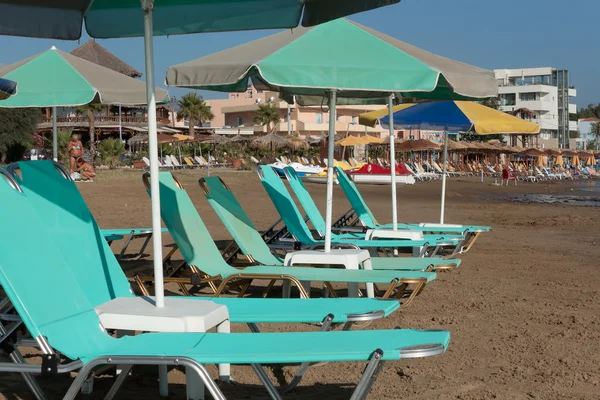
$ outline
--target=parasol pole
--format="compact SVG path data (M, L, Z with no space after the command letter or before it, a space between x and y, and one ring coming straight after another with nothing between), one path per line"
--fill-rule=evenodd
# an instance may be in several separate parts
M155 84L154 51L153 46L153 0L142 0L144 27L145 60L146 74L147 107L148 121L148 133L150 168L151 198L152 210L152 228L154 277L155 281L155 305L158 309L164 307L164 287L162 257L162 245L159 184L159 168L156 111Z
M53 154L53 158L55 162L58 162L58 155L57 134L57 107L53 105L52 110L52 132Z
M443 168L442 183L441 206L440 220L440 224L444 224L444 212L445 206L446 184L447 167L448 149L448 131L444 131L444 149Z
M334 163L333 159L334 155L334 148L336 120L336 93L333 89L330 93L329 104L329 131L327 176L326 207L326 221L325 244L325 252L331 252L331 242L332 214L333 192L333 171Z
M396 231L397 229L397 198L396 175L395 141L394 129L393 110L393 106L394 94L390 94L388 102L389 124L390 156L390 162L391 170L390 174L391 180L392 206L392 212L393 230Z
M120 103L118 106L118 110L119 116L118 114L119 128L119 137L121 142L123 142L122 131L122 108Z

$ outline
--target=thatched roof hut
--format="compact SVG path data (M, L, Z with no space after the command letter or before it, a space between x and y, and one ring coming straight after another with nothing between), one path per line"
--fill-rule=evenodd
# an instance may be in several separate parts
M70 54L118 72L133 78L138 78L143 75L132 67L121 60L94 40L90 39L88 42L71 51Z

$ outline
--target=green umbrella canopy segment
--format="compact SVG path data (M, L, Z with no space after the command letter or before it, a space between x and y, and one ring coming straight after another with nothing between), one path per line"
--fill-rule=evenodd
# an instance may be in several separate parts
M304 26L311 26L348 15L398 3L401 0L198 0L37 0L0 0L0 13L2 20L0 27L0 35L64 39L77 39L81 38L83 19L87 33L92 37L99 38L131 37L144 35L144 24L140 12L142 7L154 10L152 35L165 35L257 29L271 29L297 27L300 23Z
M296 95L299 103L303 103L302 95L309 96L325 97L333 90L337 90L337 100L363 98L369 101L396 93L411 97L444 99L477 98L497 96L497 85L492 72L430 53L349 20L340 19L310 28L300 28L280 33L194 60L168 68L166 81L169 86L232 92L244 92L251 81L257 88L276 91L289 96ZM348 51L347 43L352 43L352 51ZM304 104L311 100L304 98Z
M135 79L83 59L61 51L54 47L44 52L7 66L0 68L0 76L19 82L19 90L18 94L3 102L0 107L50 107L77 106L90 103L113 104L118 104L130 106L147 104L145 82ZM167 103L169 99L168 92L163 89L156 89L156 95L157 103Z

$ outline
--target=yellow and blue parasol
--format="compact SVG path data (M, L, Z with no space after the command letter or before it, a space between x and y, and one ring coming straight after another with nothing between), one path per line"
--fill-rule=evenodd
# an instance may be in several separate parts
M17 83L6 79L0 78L0 100L4 100L16 94L17 92Z

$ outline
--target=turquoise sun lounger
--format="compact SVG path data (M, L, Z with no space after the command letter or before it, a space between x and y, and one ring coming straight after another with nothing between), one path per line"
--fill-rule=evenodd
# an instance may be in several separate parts
M124 244L116 257L119 261L127 259L137 259L144 255L144 252L152 237L153 232L151 228L121 228L119 229L102 229L101 232L105 239L111 246L113 242L124 240ZM143 239L144 241L138 252L131 254L127 254L127 250L132 242L137 239ZM11 173L17 182L20 182L21 178L19 174L15 172L19 169L19 163L15 163L8 166L7 170ZM56 163L56 167L61 174L66 177L70 175L66 169L60 164ZM163 233L169 232L165 227L160 231Z
M386 299L394 294L396 299L405 298L404 304L408 304L423 288L425 284L435 279L435 272L345 270L321 268L293 267L282 267L278 265L250 266L242 270L234 268L225 262L196 209L185 191L169 172L161 172L159 176L160 180L162 218L188 265L198 269L211 277L220 276L223 280L216 292L217 296L228 286L230 281L242 279L250 280L257 279L270 281L269 291L275 281L282 280L296 285L303 297L309 297L302 286L300 281L317 281L324 282L335 296L329 282L360 284L372 283L379 284L388 284L388 290L381 296ZM410 294L395 289L404 288L408 285L416 285ZM143 181L148 182L148 173ZM246 291L242 289L241 296Z
M109 248L102 240L98 240L98 227L93 217L75 184L60 173L51 162L22 163L22 173L21 186L31 205L51 234L56 237L56 244L63 252L74 272L83 279L87 277L92 286L85 287L87 293L95 297L91 300L94 306L103 311L111 301L117 299L130 299L134 297L129 288L129 284ZM284 301L273 299L248 299L187 297L190 301L201 300L208 301L228 307L230 323L247 323L253 332L259 332L258 323L321 323L321 331L327 331L334 323L343 323L345 329L349 329L355 322L372 320L386 317L399 307L399 302L390 300L360 299L288 299ZM288 389L298 384L307 368L301 368ZM111 277L109 288L104 291L98 283L107 281L106 276L107 271ZM117 302L119 308L125 304ZM112 311L116 305L108 306Z
M283 182L271 166L258 166L257 169L260 179L269 196L289 231L300 244L311 246L323 246L324 240L314 238L300 211L294 202ZM445 245L452 245L452 242L441 243L439 242L435 245L432 252L428 253L430 244L424 240L389 240L383 239L371 240L341 239L333 237L332 245L353 246L374 251L377 249L398 249L400 248L419 249L419 255L430 254L434 255L438 246Z
M0 371L10 372L54 374L80 370L64 399L72 399L95 366L108 364L127 366L111 390L111 395L119 389L131 365L182 365L197 373L215 399L225 399L202 364L252 364L274 400L280 396L257 364L264 363L292 363L316 361L370 361L355 392L356 398L365 398L382 360L394 360L404 357L432 355L445 351L449 341L449 333L442 331L429 332L408 330L289 333L229 333L150 333L119 338L112 337L103 329L85 286L93 285L88 275L83 281L72 269L60 248L55 245L56 235L49 234L32 207L24 213L14 213L28 203L27 195L20 191L19 184L3 171L0 171L0 191L3 200L2 219L6 221L15 220L13 229L0 231L0 241L6 245L0 257L0 283L30 333L42 350L43 364L0 363ZM72 361L62 365L60 353ZM112 282L112 276L107 272L104 277ZM99 286L113 287L101 281ZM102 235L97 238L104 244ZM33 245L32 238L38 239Z
M290 167L284 167L284 174L289 183L292 190L312 223L314 228L322 239L325 237L326 223L304 184L299 178L294 169ZM422 238L432 246L442 243L442 247L447 246L452 255L459 252L466 238L461 234L448 235L436 234L423 234L422 231L418 231ZM355 232L353 233L332 233L332 241L349 240L361 240L365 239L365 232ZM381 238L385 239L385 235Z
M209 203L213 208L242 251L251 261L266 265L283 265L283 260L273 254L234 195L221 178L214 176L199 179L200 186L201 186ZM436 269L445 269L456 268L461 264L461 259L423 258L404 257L400 258L382 257L373 257L371 261L373 270L411 270L420 271Z
M95 293L99 297L91 299L94 307L118 297L133 297L126 277L110 250L102 241L98 241L98 226L77 187L72 181L63 178L50 161L21 162L23 178L20 184L31 205L49 232L61 238L56 241L73 270L81 279L92 277L91 282L108 282L108 287L102 292L97 283L85 288L93 297ZM228 306L231 322L248 323L278 323L282 322L317 323L321 322L329 315L332 319L332 323L348 323L365 319L386 317L399 308L398 301L370 299L300 299L288 299L284 302L278 299L247 299L207 297L187 297L196 300L208 300Z
M339 184L351 205L361 225L370 229L392 229L392 224L382 224L378 223L373 214L355 185L341 168L334 166L334 171L338 179ZM425 232L440 233L444 234L453 233L458 233L462 234L466 231L467 235L462 252L463 254L470 250L477 239L482 232L489 232L492 228L488 226L462 225L444 224L428 223L414 224L398 223L396 227L418 230Z
M110 245L116 241L125 240L123 245L117 256L117 260L133 259L137 259L143 256L144 252L152 237L153 233L152 228L123 228L121 229L102 229L101 231L105 239ZM127 254L127 250L130 244L137 239L142 239L143 242L139 250L135 253L131 254ZM169 231L165 228L161 228L161 233L166 233Z

